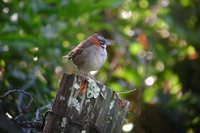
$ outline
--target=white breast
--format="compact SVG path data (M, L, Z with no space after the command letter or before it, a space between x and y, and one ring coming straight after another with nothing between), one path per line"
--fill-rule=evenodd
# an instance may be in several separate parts
M78 68L86 72L92 71L99 70L105 62L107 57L107 53L105 48L93 46L89 47L83 50L81 54L75 57L73 61L75 65L77 65Z
M95 51L93 48L92 52L88 52L91 54L87 57L89 57L88 60L89 58L88 64L93 70L91 71L100 69L105 62L107 57L107 54L106 49L100 48L96 48L95 46Z

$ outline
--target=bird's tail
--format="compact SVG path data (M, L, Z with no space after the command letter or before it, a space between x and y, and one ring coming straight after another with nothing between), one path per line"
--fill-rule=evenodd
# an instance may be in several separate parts
M62 57L65 59L67 58L68 60L69 56L70 55L66 55Z
M69 55L66 55L62 57L64 59L62 60L68 61L69 57Z

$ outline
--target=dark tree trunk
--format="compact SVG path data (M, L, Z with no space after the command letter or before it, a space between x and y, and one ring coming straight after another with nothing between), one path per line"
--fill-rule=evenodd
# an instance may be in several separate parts
M48 117L44 128L43 133L59 133L63 132L70 133L97 133L95 132L104 133L120 133L123 122L129 107L129 102L125 100L121 100L117 94L110 89L106 87L106 86L95 81L90 79L86 80L79 76L73 75L64 74L61 81L59 89L51 110Z

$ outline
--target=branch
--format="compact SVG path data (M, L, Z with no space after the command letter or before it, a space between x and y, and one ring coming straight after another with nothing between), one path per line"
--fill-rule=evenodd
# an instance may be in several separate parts
M0 97L0 102L4 99L9 95L12 93L19 92L17 93L22 93L28 96L30 100L29 101L27 105L28 106L26 106L19 110L21 110L20 114L21 113L27 112L31 105L33 101L33 96L29 93L22 90L17 90L13 89L15 90L10 90L6 92L2 95Z
M30 80L19 90L23 91L27 90L32 84L34 84L36 78L34 74L32 73L28 76L30 76ZM21 112L22 112L21 105L22 107L23 96L21 93L18 98L18 111Z

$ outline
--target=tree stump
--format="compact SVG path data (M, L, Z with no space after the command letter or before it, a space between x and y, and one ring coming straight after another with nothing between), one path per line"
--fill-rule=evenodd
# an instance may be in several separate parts
M44 128L43 133L99 133L120 133L123 122L124 119L128 110L129 104L128 100L121 100L118 95L106 86L91 79L87 80L82 77L73 74L69 75L65 73L62 78L58 92L49 114Z

